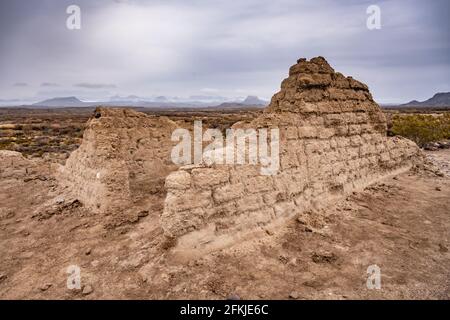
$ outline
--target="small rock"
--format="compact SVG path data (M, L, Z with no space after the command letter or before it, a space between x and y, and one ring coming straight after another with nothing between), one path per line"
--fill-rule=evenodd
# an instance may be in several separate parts
M301 224L304 225L308 222L306 220L305 217L301 216L300 216L298 217L297 217L296 221Z
M64 203L65 201L65 199L63 198L57 198L56 200L56 204L58 204L59 205Z
M51 283L47 283L42 286L40 288L41 291L47 291L52 285Z
M187 265L189 266L187 267L194 267L195 265L195 261L191 260L192 261L189 261Z
M144 211L140 211L138 214L138 217L144 217L149 215L149 211L147 210L142 210Z
M241 300L240 296L236 294L233 293L231 294L227 297L227 300Z
M5 274L0 274L0 282L1 282L7 278L7 275Z
M273 231L272 231L268 229L265 230L265 231L267 234L272 236L274 234Z
M444 245L441 243L439 243L439 251L443 253L446 252L448 252L448 248Z
M203 266L204 265L204 261L203 261L200 259L199 259L195 261L195 266Z
M298 299L299 297L299 296L298 292L294 291L289 294L289 298L294 299Z
M101 263L97 260L93 260L91 263L91 266L95 268L96 267Z
M278 257L279 261L280 261L284 264L287 264L289 262L289 258L283 255L281 255Z
M92 248L88 248L85 252L85 255L90 255L92 250L90 249Z
M436 187L435 190L437 191L441 191L441 187Z
M317 288L321 287L321 285L320 281L314 280L308 280L304 282L303 285L309 287L313 288Z
M84 295L88 295L93 292L93 290L92 286L88 285L86 285L83 287L82 294Z
M312 256L312 259L314 263L331 263L329 264L336 262L338 258L333 252L318 252L320 253L314 252Z
M399 177L395 176L394 175L393 180L398 180L398 178Z

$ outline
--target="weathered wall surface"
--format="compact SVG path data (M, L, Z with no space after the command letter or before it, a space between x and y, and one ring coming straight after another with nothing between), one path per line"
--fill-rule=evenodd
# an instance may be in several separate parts
M150 116L128 109L98 108L95 113L96 116L89 120L80 147L72 153L63 168L60 176L61 180L84 205L96 212L110 212L124 210L136 207L148 200L150 195L160 193L164 187L164 180L169 173L177 168L170 159L170 151L173 145L171 138L172 131L177 127L175 123L167 118Z
M281 223L304 210L322 207L354 190L362 188L385 177L410 169L421 157L418 147L407 139L386 137L386 120L378 105L374 102L366 85L334 71L322 57L309 60L301 59L290 68L289 77L282 82L281 90L274 95L264 114L245 127L252 128L280 128L280 170L277 175L263 176L257 166L241 165L186 166L170 174L166 180L167 195L161 221L166 235L178 239L178 247L181 251L187 249L205 250L225 246L262 229L269 224Z
M13 151L5 150L0 150L0 179L20 179L27 175L33 173L35 165L34 166L33 162L25 158L21 153Z

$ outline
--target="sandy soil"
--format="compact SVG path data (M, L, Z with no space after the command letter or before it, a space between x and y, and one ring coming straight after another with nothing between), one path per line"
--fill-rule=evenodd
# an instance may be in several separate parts
M384 181L350 197L321 212L310 212L280 228L267 230L265 235L191 261L180 261L167 249L168 245L162 238L157 210L128 224L112 229L104 225L104 217L92 215L76 203L62 204L60 210L49 214L38 209L44 202L57 196L57 182L52 176L52 170L46 163L40 163L37 169L23 177L3 179L0 184L0 299L99 299L104 298L127 299L204 299L224 299L233 294L245 299L450 299L450 176L439 177L410 172ZM376 264L382 269L381 289L366 289L367 267ZM69 290L66 285L68 276L67 269L71 265L80 266L82 290ZM450 165L450 150L430 153L432 160L444 169ZM156 208L163 198L155 198Z

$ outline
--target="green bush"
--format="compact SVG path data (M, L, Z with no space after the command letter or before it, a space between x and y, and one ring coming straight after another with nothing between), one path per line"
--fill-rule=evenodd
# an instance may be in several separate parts
M402 136L410 139L417 143L419 146L423 146L428 143L450 138L450 113L444 113L446 114L432 115L425 115L421 114L417 115L395 115L392 120L392 125L391 130L393 134Z

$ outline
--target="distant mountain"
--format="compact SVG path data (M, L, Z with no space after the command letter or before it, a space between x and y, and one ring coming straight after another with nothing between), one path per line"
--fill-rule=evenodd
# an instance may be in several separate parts
M416 100L411 101L405 104L400 105L406 107L435 107L450 106L450 92L445 92L443 93L437 93L431 98L427 100L420 102Z
M230 101L230 99L226 97L213 95L192 95L186 100L191 101L197 101L207 103L218 103Z
M139 97L135 95L129 95L124 97L118 96L120 95L115 95L110 98L110 101L114 102L117 101L128 101L137 102L143 100L145 99Z
M259 108L264 107L268 105L268 102L260 99L256 96L248 96L243 100L231 102L225 102L218 105L214 106L214 108L223 109L232 109L253 108Z
M33 107L81 107L94 105L94 103L90 103L84 102L73 96L71 97L59 97L46 100L32 104Z
M134 95L124 96L116 95L111 97L107 101L85 102L74 96L66 97L58 97L49 99L35 103L28 106L35 108L53 108L76 107L88 107L100 105L104 105L118 107L133 107L156 108L208 108L212 107L225 109L236 108L261 107L265 106L269 103L254 96L249 96L243 100L242 99L230 100L226 100L227 98L215 96L192 96L186 99L162 96L151 98L144 98Z
M265 105L259 104L255 105L251 104L247 104L235 102L226 102L218 105L209 107L209 109L215 108L218 109L235 109L254 108L261 108L265 107Z
M22 101L18 99L0 99L0 106L14 106L19 104L23 104L23 101Z
M169 100L167 97L163 96L159 96L154 99L156 103L157 102L168 102Z
M186 108L205 107L209 105L199 102L171 102L165 97L158 97L154 99L159 101L150 101L144 100L139 97L135 96L119 97L121 96L114 96L108 101L84 102L75 97L59 97L46 100L32 104L31 107L36 108L53 108L76 107L91 107L101 105L116 107L133 107L156 108Z
M260 105L264 106L268 104L268 102L260 99L256 96L247 96L247 97L242 103L242 104L247 105L251 105L255 106Z

